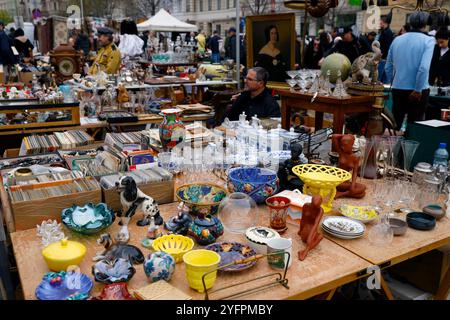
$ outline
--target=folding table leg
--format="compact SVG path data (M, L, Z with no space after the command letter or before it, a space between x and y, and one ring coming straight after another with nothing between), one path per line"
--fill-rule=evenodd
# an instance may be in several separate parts
M386 282L383 277L382 275L381 277L381 287L383 291L388 299L389 300L394 300L394 298L391 291L390 290Z
M446 272L442 280L439 288L434 298L436 300L446 300L448 294L450 290L450 267L448 267Z

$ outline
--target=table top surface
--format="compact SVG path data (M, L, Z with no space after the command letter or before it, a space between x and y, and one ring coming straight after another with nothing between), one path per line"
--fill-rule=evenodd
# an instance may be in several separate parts
M352 240L344 240L325 234L326 237L337 244L363 258L373 264L379 265L388 262L395 264L450 243L450 220L446 217L437 221L435 229L428 231L420 231L408 227L406 233L402 236L394 236L392 243L388 245L381 247L371 244L369 240L369 232L377 223L372 223L366 224L366 230L363 237ZM333 212L337 214L337 210L341 204L358 205L374 205L371 195L373 185L371 181L365 180L367 188L365 198L360 200L356 199L336 199L333 204L334 210ZM406 213L396 213L396 217L406 221ZM413 202L412 209L418 210L416 202Z
M369 243L368 236L373 224L367 224L366 232L362 238L351 240L342 240L326 234L318 247L311 251L305 261L298 261L297 252L305 247L297 234L299 228L291 224L283 236L293 240L293 262L287 273L289 290L279 285L269 289L240 297L242 299L302 299L311 297L357 279L360 273L374 264L379 265L388 261L394 264L450 243L450 220L445 217L437 222L435 229L428 231L418 231L409 228L404 236L394 237L393 242L385 247L378 247ZM22 285L25 299L35 299L34 291L45 272L49 271L41 254L41 242L34 229L11 233L12 243ZM269 282L274 278L270 278L246 284L241 283L275 271L269 267L265 258L258 261L255 267L248 270L235 273L220 273L212 290L233 284L242 284L237 288L229 289L210 295L210 299L217 299ZM92 277L91 270L93 264L92 259L103 248L96 243L97 236L85 236L73 234L65 228L66 235L71 239L82 242L87 248L87 253L80 267L82 272ZM204 295L189 288L185 274L184 263L178 263L170 283L195 299L203 299ZM135 226L140 215L139 211L130 223L131 244L137 245L147 257L152 251L141 246L140 241L145 237L147 228ZM368 187L365 199L339 199L334 201L332 214L339 214L338 209L342 204L365 205L373 204L371 195L372 181L363 180ZM138 289L148 284L142 265L137 265L135 275L129 283L129 289L133 290ZM160 206L161 214L165 220L176 214L176 203ZM234 241L246 243L245 235L233 234L226 232L217 242ZM262 205L259 209L259 218L255 225L268 225L268 212L266 207ZM95 283L92 294L97 295L103 288L103 284ZM112 235L116 233L119 227L116 222L108 230ZM195 248L200 248L197 244Z
M368 95L360 96L350 96L350 98L342 99L333 97L321 96L318 95L315 99L315 102L320 103L326 103L340 105L359 103L369 102L373 101L377 97ZM314 94L303 93L297 92L293 92L290 90L277 90L281 98L285 97L289 98L293 98L302 100L306 100L310 101Z
M356 279L357 273L368 268L371 264L329 240L323 239L317 248L310 253L306 260L302 262L297 259L297 251L305 246L297 235L298 227L291 225L284 236L293 239L293 262L287 273L289 290L279 285L254 294L243 296L242 299L276 299L307 298L344 284ZM16 232L11 234L12 241L25 299L35 299L35 289L40 282L44 273L49 271L41 254L41 244L35 228L24 231ZM273 272L265 258L258 261L254 267L245 271L219 274L213 289L243 282ZM70 235L70 239L79 241L87 247L87 253L80 267L82 272L92 277L91 270L93 264L92 257L103 248L96 243L97 236L83 236L72 234L65 228L66 235ZM203 299L204 295L190 289L185 274L184 263L178 263L170 283L195 299ZM136 222L139 218L139 212L130 223L131 244L137 245L147 257L152 251L141 246L140 242L145 236L147 227L136 227ZM246 288L250 288L273 281L275 277L264 279L211 295L209 299L215 299L239 292ZM128 285L130 291L143 287L149 283L145 275L142 265L137 265L135 274ZM245 244L245 235L226 233L217 241L237 241ZM176 204L169 204L160 206L162 216L167 219L176 213ZM95 283L92 294L97 295L103 288L103 284ZM268 212L263 206L260 210L260 217L268 222ZM114 234L118 229L117 220L108 231Z

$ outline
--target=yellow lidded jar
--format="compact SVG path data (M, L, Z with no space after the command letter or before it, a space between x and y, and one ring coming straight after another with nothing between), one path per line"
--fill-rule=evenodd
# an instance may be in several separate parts
M62 239L62 240L51 244L46 247L42 250L42 254L50 270L58 272L59 271L66 271L69 266L75 265L79 265L83 259L86 253L86 247L82 244L78 242L74 241L70 241L66 239Z

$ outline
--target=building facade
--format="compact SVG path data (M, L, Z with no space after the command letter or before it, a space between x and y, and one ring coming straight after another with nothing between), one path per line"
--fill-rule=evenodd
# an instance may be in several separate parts
M173 15L179 19L197 25L200 30L204 30L207 34L211 34L213 30L217 30L221 36L225 36L226 31L231 27L236 27L235 21L236 15L236 0L174 0L173 5ZM329 30L334 26L338 24L343 25L351 25L356 23L356 14L361 8L349 6L346 1L342 1L337 9L332 9L324 18L316 19L308 19L308 28L307 33L310 35L316 35L318 31L322 29ZM299 36L303 27L305 14L304 10L293 10L285 7L282 0L267 0L266 5L264 10L260 10L258 14L284 13L293 12L296 17L296 31ZM240 17L243 18L254 14L255 10L254 6L255 2L254 0L241 1Z

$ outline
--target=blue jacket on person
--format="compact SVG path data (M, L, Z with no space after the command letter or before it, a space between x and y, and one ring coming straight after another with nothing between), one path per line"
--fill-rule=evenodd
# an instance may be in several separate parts
M392 89L413 90L417 92L422 92L422 90L429 88L428 80L431 61L435 44L434 38L417 31L411 31L395 38L390 47L385 67L385 71L388 79L393 79Z

